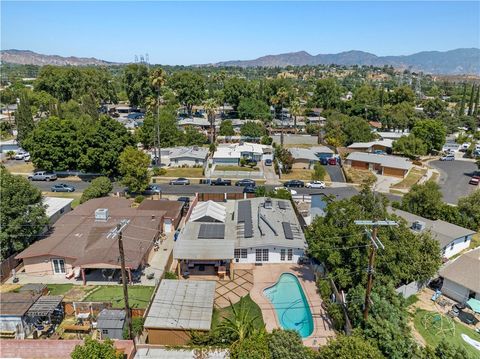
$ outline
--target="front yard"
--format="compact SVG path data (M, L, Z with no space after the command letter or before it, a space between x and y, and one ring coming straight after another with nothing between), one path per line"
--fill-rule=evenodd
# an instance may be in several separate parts
M203 176L203 168L201 167L189 167L181 168L183 167L179 167L177 168L166 168L166 174L158 177L158 178L167 177L175 177L198 178L202 178Z
M314 170L304 169L292 169L291 173L286 174L282 174L281 179L282 180L293 180L312 181L312 175L314 172ZM327 171L325 171L325 175L323 181L327 182L331 181L330 177Z
M366 182L372 182L376 181L376 176L369 170L364 170L348 167L344 167L344 171L346 179L346 181L351 183L362 184Z
M259 169L258 167L254 167L252 168L247 166L241 167L242 166L228 165L216 165L214 170L217 171L235 171L252 172L259 171Z
M410 188L415 184L427 173L427 169L425 168L421 168L413 167L407 175L402 181L391 186L391 188L396 189L408 189Z

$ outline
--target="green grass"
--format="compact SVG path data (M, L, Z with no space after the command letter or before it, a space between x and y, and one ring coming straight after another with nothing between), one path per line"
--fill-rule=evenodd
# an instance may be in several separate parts
M257 317L254 323L256 328L260 328L264 327L264 323L261 310L259 306L250 298L250 295L243 297L244 302L249 311L249 315L252 317ZM231 315L232 311L232 306L220 309L214 308L212 318L212 329L215 329L220 323L222 319ZM240 304L240 301L233 305L234 308L239 308Z
M463 340L460 334L465 334L475 340L480 341L480 335L471 329L460 323L453 321L455 328L455 332L448 332L443 334L429 326L425 327L422 321L427 311L418 309L415 313L414 320L414 325L416 329L421 335L427 343L429 345L433 347L437 346L443 339L448 343L465 348L473 357L478 357L478 351ZM443 323L446 323L446 317L442 315Z
M203 169L202 167L198 168L172 168L166 169L166 174L159 177L187 177L202 178L203 176Z
M418 302L419 299L418 299L417 295L412 295L406 299L406 303L407 307L417 302Z
M50 293L50 295L54 296L57 295L63 295L69 291L73 286L73 284L48 284L47 287Z
M476 248L480 246L480 233L475 233L477 234L473 235L471 240L470 247L468 248L472 249Z
M414 184L415 184L426 174L427 170L428 169L420 168L414 168L409 171L409 172L405 178L400 182L390 187L392 188L405 189L411 188Z
M256 167L253 168L245 166L245 167L238 166L232 165L218 165L216 166L215 167L215 171L236 171L253 172L258 171L260 170Z
M99 286L99 288L85 298L84 301L103 301L112 303L113 308L124 308L123 290L123 286L109 285L105 286ZM145 309L150 301L154 288L153 286L143 286L135 285L135 286L128 286L129 302L130 307L135 308L140 308Z

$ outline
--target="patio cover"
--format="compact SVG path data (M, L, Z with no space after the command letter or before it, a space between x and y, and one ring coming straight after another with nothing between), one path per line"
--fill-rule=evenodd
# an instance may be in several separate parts
M54 311L59 305L62 302L63 296L42 296L31 306L27 313L28 316L47 316L53 313Z
M480 313L480 300L479 300L472 298L468 300L466 304L476 313Z

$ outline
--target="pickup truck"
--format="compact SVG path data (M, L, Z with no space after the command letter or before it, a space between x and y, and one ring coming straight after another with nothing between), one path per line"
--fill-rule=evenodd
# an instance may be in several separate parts
M230 186L231 184L231 180L224 180L220 178L218 178L216 179L211 181L210 185L215 186Z
M28 179L34 181L54 181L57 179L57 175L56 174L43 171L39 171L41 172L36 172L32 175L28 176Z

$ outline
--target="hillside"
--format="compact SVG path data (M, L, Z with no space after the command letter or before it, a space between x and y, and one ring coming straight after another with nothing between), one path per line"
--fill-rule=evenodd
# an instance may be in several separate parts
M1 62L8 63L26 65L35 65L39 66L48 65L67 66L65 65L76 66L80 66L95 65L99 66L106 65L113 65L114 63L94 58L88 58L69 56L71 57L64 57L56 55L45 55L27 50L18 50L12 49L10 50L3 50L0 52Z

